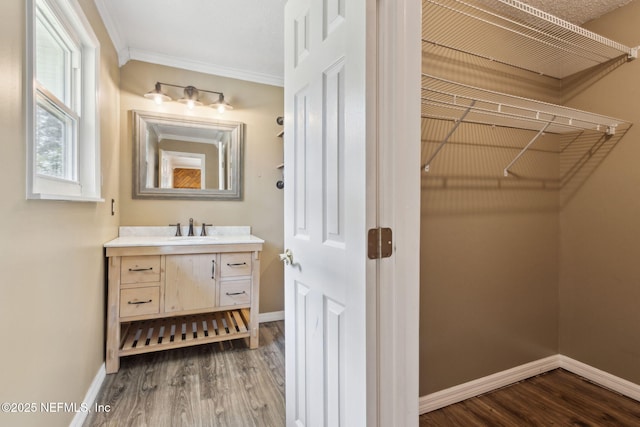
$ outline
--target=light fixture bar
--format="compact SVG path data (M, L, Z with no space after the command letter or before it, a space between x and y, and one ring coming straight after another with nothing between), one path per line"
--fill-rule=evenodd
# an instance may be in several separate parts
M186 104L190 109L196 106L204 105L198 98L199 93L209 93L218 95L218 100L208 106L217 109L220 114L227 110L232 110L233 106L226 101L225 101L223 92L197 88L191 85L187 86L178 85L164 82L156 82L154 90L149 92L144 95L145 98L152 99L158 104L173 100L166 93L162 92L162 86L166 86L183 89L185 95L177 101Z

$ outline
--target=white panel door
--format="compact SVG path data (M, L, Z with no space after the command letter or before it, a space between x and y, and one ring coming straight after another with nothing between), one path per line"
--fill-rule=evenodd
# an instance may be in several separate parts
M367 150L366 137L366 0L288 0L285 10L285 247L291 251L291 258L285 270L286 370L287 426L364 426L367 422L367 332L369 328L366 322L367 258L366 250L367 186Z

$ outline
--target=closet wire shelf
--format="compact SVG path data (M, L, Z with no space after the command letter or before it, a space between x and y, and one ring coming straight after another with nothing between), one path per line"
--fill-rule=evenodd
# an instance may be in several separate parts
M564 20L516 0L423 0L423 20L428 20L429 24L423 27L422 41L504 64L560 79L624 55L630 60L637 58L639 47L629 47L604 37Z
M467 123L514 128L536 131L538 132L503 171L505 177L509 175L509 170L537 139L545 133L559 134L586 131L594 131L609 135L614 135L618 126L629 122L615 118L498 92L472 86L427 74L422 74L422 87L421 91L422 105L421 112L422 118L452 121L454 125L422 167L428 173L431 163L445 145L461 123Z

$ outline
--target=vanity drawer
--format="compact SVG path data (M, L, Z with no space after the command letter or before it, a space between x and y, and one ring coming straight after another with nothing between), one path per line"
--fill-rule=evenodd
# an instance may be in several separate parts
M241 305L248 305L251 301L251 280L241 280L239 281L220 282L220 293L219 304L220 306Z
M251 258L252 252L245 252L243 253L225 253L221 254L221 277L247 276L251 275L252 269Z
M121 266L121 283L124 284L158 282L160 281L160 256L127 256L122 257Z
M160 287L149 287L130 289L124 289L120 291L120 317L140 316L141 315L155 314L159 313Z

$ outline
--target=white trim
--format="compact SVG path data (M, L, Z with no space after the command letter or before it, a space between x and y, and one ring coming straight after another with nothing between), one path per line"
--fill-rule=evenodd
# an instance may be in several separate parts
M573 359L562 355L558 354L522 365L427 395L419 397L419 413L422 414L484 394L554 369L561 368L580 376L598 385L622 394L640 402L640 385L621 378Z
M186 58L178 57L129 47L126 53L128 56L128 60L135 60L177 68L225 77L280 87L284 87L284 80L283 76L260 73L251 71L222 66L202 61L193 60ZM119 58L120 65L124 65L127 61L122 62L127 58ZM119 50L119 55L124 50Z
M367 85L375 88L375 116L370 116L375 129L367 140L377 140L377 175L368 178L377 185L377 227L390 227L393 231L393 256L379 260L377 338L378 367L377 386L378 411L375 426L417 426L419 409L415 398L418 394L419 347L420 225L420 147L415 142L420 140L421 33L422 29L421 15L415 1L407 0L380 0L376 2L377 11L374 46L377 75L368 75Z
M629 381L606 372L568 357L559 354L560 367L568 371L585 378L599 385L629 397L640 402L640 385Z
M128 47L124 47L121 49L117 50L118 60L119 64L118 62L119 67L121 67L126 64L126 63L132 59L130 54L130 50Z
M284 310L282 311L269 312L263 313L259 313L258 318L258 322L260 323L276 321L283 321L285 318Z
M95 400L100 390L104 380L106 377L106 372L105 363L102 363L97 372L86 394L82 403L82 407L87 408L93 408ZM78 411L71 422L69 427L81 427L86 419L88 412L82 411Z
M481 378L452 387L420 397L419 402L419 412L422 414L489 392L560 367L560 355L554 355Z
M55 200L59 201L82 202L103 202L106 200L100 197L86 196L59 195L56 194L44 193L33 193L29 196L31 200Z
M96 6L109 36L113 44L115 49L118 53L118 57L120 58L120 52L126 50L126 44L115 22L108 5L108 0L93 0Z
M26 5L26 48L25 81L34 82L25 85L25 115L27 155L26 160L26 199L58 200L92 202L101 201L100 121L99 98L100 64L100 42L77 0L61 0L53 3L53 0L41 0L48 5L54 5L52 12L57 20L61 22L70 37L78 39L82 51L81 58L82 87L79 91L81 109L76 138L77 160L78 164L77 181L72 183L44 177L37 174L36 159L36 126L35 119L37 99L35 81L35 52L36 48L35 27L38 0L27 0Z

